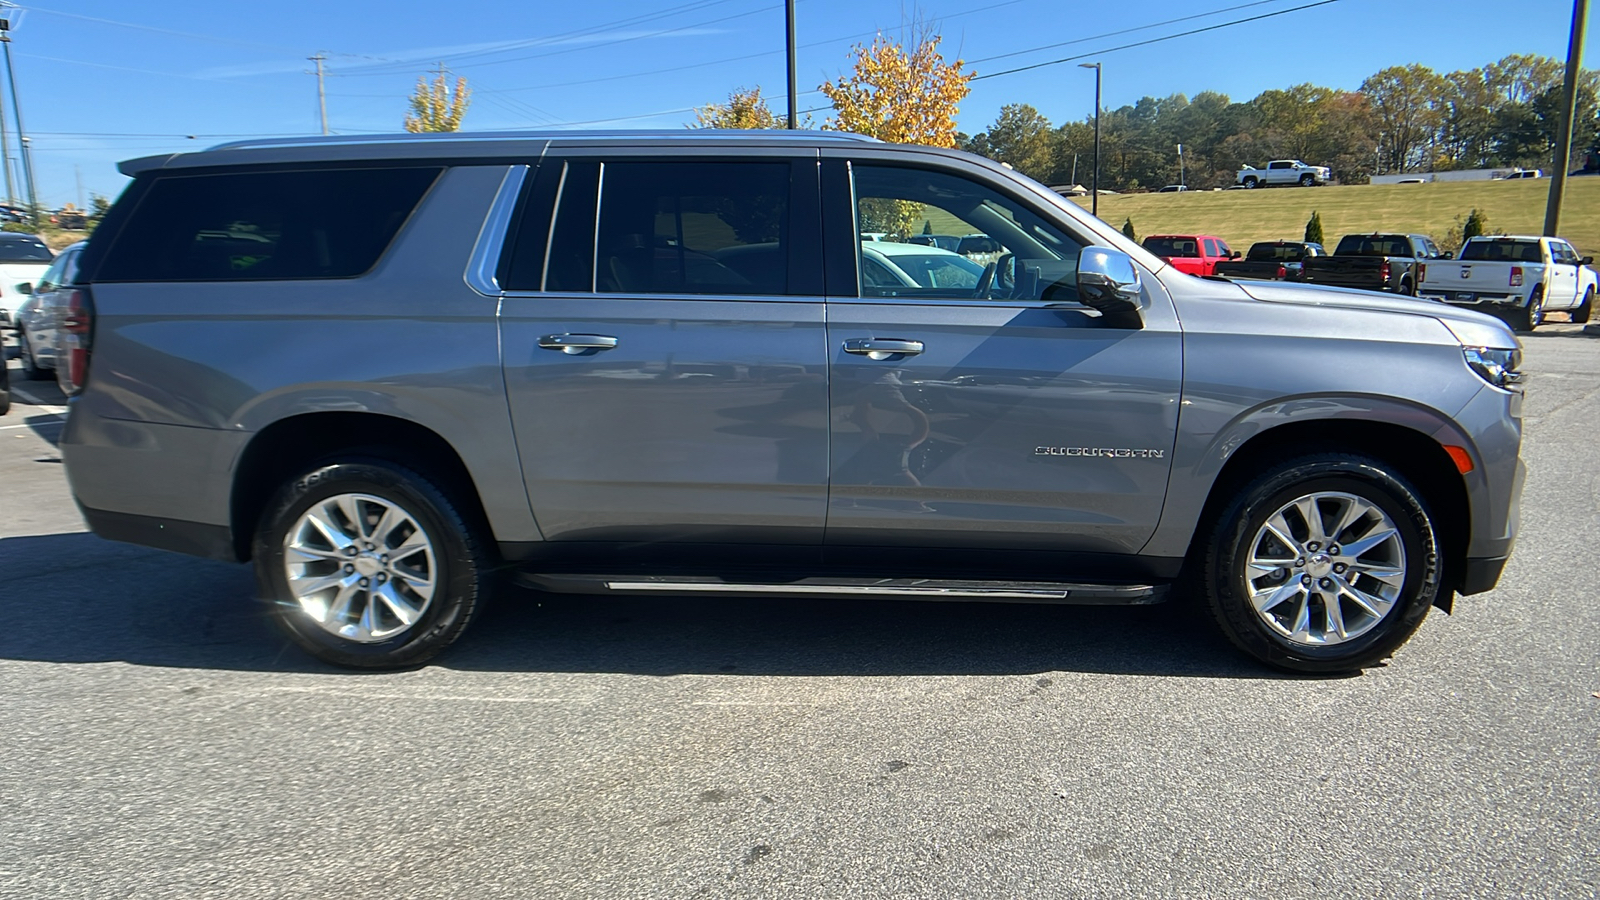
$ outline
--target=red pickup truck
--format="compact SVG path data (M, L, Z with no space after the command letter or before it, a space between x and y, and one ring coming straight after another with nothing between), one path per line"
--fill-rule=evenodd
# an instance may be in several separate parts
M1161 257L1179 271L1200 276L1214 275L1217 262L1238 258L1241 254L1232 250L1222 238L1212 235L1150 235L1143 240L1142 245L1147 251Z

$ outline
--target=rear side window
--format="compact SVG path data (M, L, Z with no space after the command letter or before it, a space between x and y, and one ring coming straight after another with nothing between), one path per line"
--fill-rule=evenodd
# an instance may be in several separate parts
M96 281L245 281L355 277L371 269L441 171L438 167L257 172L161 177L152 185L118 235L97 273Z

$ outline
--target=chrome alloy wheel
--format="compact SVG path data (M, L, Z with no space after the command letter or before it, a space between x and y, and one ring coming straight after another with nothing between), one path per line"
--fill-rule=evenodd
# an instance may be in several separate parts
M1384 511L1366 498L1343 492L1321 492L1304 495L1282 506L1264 522L1251 542L1243 574L1249 599L1259 617L1272 631L1294 643L1311 646L1340 644L1360 637L1382 622L1399 599L1406 580L1405 550L1399 530Z
M404 631L422 618L434 596L438 574L433 541L412 515L392 501L368 494L350 493L324 498L305 511L288 532L283 546L287 581L295 602L321 628L344 639L360 643L380 642Z

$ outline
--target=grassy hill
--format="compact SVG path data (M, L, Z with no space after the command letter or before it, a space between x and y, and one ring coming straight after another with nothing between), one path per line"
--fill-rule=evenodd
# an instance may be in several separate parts
M1300 239L1313 208L1320 212L1329 249L1346 233L1386 231L1429 234L1438 240L1475 206L1486 214L1492 232L1538 234L1542 228L1549 180L1502 181L1296 188L1101 196L1099 217L1119 228L1130 217L1140 239L1149 234L1194 232L1220 235L1241 252L1257 240ZM1600 256L1600 177L1569 178L1560 231L1584 255ZM1073 198L1087 209L1089 198Z

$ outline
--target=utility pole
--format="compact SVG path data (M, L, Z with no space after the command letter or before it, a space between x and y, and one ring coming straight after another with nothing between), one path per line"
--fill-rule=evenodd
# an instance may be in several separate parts
M1177 153L1180 169L1180 179L1179 183L1180 187L1186 186L1184 173L1183 146L1180 142L1177 146Z
M77 204L80 209L85 208L85 204L81 174L81 166L75 163L74 167L77 192Z
M788 110L787 125L788 130L797 130L797 69L795 13L795 0L786 0L787 77L788 94L787 99Z
M318 88L321 129L321 134L325 135L329 134L327 119L324 79L325 74L323 64L326 56L320 52L309 59L316 64L316 72Z
M1096 74L1095 79L1095 103L1093 168L1092 185L1091 214L1097 216L1099 190L1100 160L1100 134L1102 67L1101 62L1093 63L1080 63L1078 67L1094 69Z
M1574 0L1573 15L1564 83L1564 90L1558 125L1559 129L1543 233L1551 237L1558 236L1567 175L1570 162L1577 95L1577 84L1581 69L1582 46L1585 31L1588 0Z
M31 158L30 140L27 136L23 122L12 60L10 32L14 23L14 7L0 7L0 42L3 46L12 104L20 145L20 150L24 179L28 195L30 218L36 226L39 219L39 208Z

